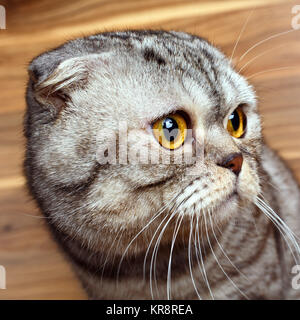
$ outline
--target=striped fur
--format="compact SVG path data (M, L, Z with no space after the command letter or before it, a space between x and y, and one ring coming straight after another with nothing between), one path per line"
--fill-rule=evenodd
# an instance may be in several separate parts
M300 210L299 189L291 174L278 157L263 144L254 90L233 68L225 56L204 39L184 33L160 31L126 31L99 34L71 41L34 59L30 65L24 132L27 139L25 169L29 189L49 223L51 231L72 264L90 298L97 299L212 299L285 299L298 297L299 293L291 287L291 269L295 262L284 240L284 226L278 229L265 215L271 211L257 197L263 197L299 237L300 228L298 218ZM147 164L99 164L96 156L99 148L109 148L110 139L106 130L117 131L120 122L125 121L133 134L130 143L138 145L138 150L144 150L146 142L151 143L151 151L160 153L160 160L167 154L146 130L152 121L177 110L184 111L189 115L193 128L197 132L192 147L203 151L193 163ZM243 105L247 118L247 131L242 139L234 139L227 133L226 126L227 118L238 105ZM238 178L229 170L218 165L223 158L233 153L243 154L242 170ZM295 238L291 232L290 243ZM117 133L117 141L123 138ZM291 247L295 256L297 250Z

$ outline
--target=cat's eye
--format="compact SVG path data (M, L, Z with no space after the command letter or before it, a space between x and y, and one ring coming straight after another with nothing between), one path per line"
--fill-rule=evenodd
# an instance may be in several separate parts
M242 109L242 107L238 107L232 112L228 119L227 125L227 129L228 131L233 137L238 138L242 137L245 131L246 127L246 117Z
M177 114L172 114L165 117L156 121L152 126L152 130L155 137L161 145L165 148L172 150L179 148L184 142L186 138L188 126L185 117L179 113L175 113Z

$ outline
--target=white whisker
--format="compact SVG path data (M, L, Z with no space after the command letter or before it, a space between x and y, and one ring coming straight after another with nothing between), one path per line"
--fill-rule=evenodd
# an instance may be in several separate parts
M107 262L108 262L109 256L111 252L115 245L115 243L118 237L119 237L118 243L120 243L120 241L124 233L124 229L120 229L117 233L106 255L106 258L102 266L102 271L100 283L102 284L103 280L104 273ZM115 252L112 261L114 262L116 254L116 250Z
M176 221L176 224L174 230L173 235L170 252L168 265L167 282L167 299L170 300L171 298L171 272L172 256L175 243L181 224L183 220L183 215L182 215L180 220L180 215L179 215Z
M220 263L214 251L210 241L209 236L207 224L206 218L206 214L204 211L204 218L206 234L209 246L214 257L218 265L226 277L237 290L247 299L249 299L245 293L241 291L231 278L228 275Z
M124 252L120 260L117 273L116 281L118 282L119 273L121 268L121 265L130 247L135 240L150 226L153 221L154 221L162 214L169 204L177 198L179 194L177 194L153 216L147 224L137 233L129 243Z
M258 205L258 206L262 212L266 215L277 228L280 233L282 236L292 255L295 262L295 264L297 264L297 260L291 247L287 239L286 232L278 222L276 219L274 219L273 215L268 212L267 209L262 206Z
M276 214L272 208L268 205L266 201L258 197L257 196L257 200L263 205L273 214L275 219L276 219L281 223L283 227L289 230L293 236L299 240L300 240L300 239L286 224L280 217L280 216Z
M209 218L210 219L210 223L213 235L220 249L224 255L236 271L247 280L249 281L249 280L246 275L243 274L235 265L228 256L224 250L222 246L218 240L214 230L213 223L212 219L211 214L212 213L208 212Z
M51 219L51 217L41 216L37 216L28 214L20 213L24 216L25 216L38 219Z
M196 216L196 221L195 226L194 237L195 241L194 241L196 257L198 265L198 268L201 274L204 281L205 281L205 277L204 273L202 269L202 265L201 262L202 254L200 259L200 255L201 249L200 245L200 241L198 241L197 233L198 225L198 221L199 219L197 214ZM199 245L199 249L198 247Z
M262 74L268 73L270 72L283 70L295 68L295 66L290 66L286 67L282 67L269 69L258 72L253 74L249 76L246 76L247 80L251 80L250 79Z
M154 233L149 243L145 254L143 266L143 279L145 282L146 264L148 255L151 248L151 246L155 238L157 233L158 233L160 228L163 224L166 219L167 219L169 215L166 215L160 223Z
M284 46L284 44L280 45L274 48L273 47L257 55L245 63L238 71L238 73L241 73L242 71L243 70L250 64L254 61L258 59L260 57L270 52L271 51L275 52L274 51L274 50Z
M156 265L158 250L162 237L166 229L170 222L176 214L177 212L175 209L163 227L156 241L152 254L150 264L150 286L151 296L153 300L154 298L153 292L152 277L152 273L153 275L153 276L157 291L158 291L157 285L156 274Z
M256 204L261 211L272 221L279 231L283 237L292 255L295 262L295 264L299 264L300 260L300 258L296 259L295 255L288 241L288 240L291 242L295 249L298 256L299 258L300 256L300 249L295 237L297 237L293 232L279 216L275 213L273 209L268 206L263 200L258 197L257 198Z
M235 43L230 59L230 63L232 61L235 51L240 40L245 30L245 29L247 26L251 16L252 16L253 13L256 8L255 6L248 16L244 24L243 25L243 26Z
M197 216L196 224L197 236L198 245L200 257L201 264L203 272L204 279L210 294L210 295L213 301L214 299L214 297L208 280L207 276L203 259L202 254L200 239L199 230L199 217ZM202 228L201 229L202 231Z
M270 40L286 34L296 31L299 31L296 29L289 29L289 30L272 35L258 42L254 45L249 48L239 59L240 62L249 52L250 52L255 48L260 45Z
M193 223L194 216L193 214L191 219L190 226L189 240L188 245L188 252L189 268L192 282L197 295L199 300L203 300L202 299L199 293L196 285L195 282L193 274L192 265L192 254L191 250L192 246L191 245L192 240L193 226L194 228Z

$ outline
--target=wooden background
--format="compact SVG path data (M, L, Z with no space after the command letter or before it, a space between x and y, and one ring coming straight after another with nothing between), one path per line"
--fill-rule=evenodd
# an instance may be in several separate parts
M74 275L49 235L44 220L26 192L22 175L22 165L24 149L24 141L22 135L22 119L25 106L24 93L27 78L26 67L28 63L34 56L71 38L82 35L105 30L131 28L158 28L182 30L204 36L220 47L230 56L245 22L249 17L249 21L234 53L238 67L242 67L245 63L250 62L242 71L256 87L260 102L266 140L288 163L300 182L300 30L283 34L261 43L261 41L271 36L291 29L292 8L298 2L285 0L279 1L270 0L232 1L151 0L143 1L136 0L118 1L75 0L69 1L49 0L14 0L4 1L0 0L0 4L5 6L7 15L7 30L0 30L0 202L0 265L5 266L7 274L7 290L0 290L0 299L80 299L86 297ZM239 59L246 50L258 43L240 62Z

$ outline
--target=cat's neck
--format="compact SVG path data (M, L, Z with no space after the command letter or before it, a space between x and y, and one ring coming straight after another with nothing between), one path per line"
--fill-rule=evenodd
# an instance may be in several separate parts
M269 220L252 207L251 210L245 210L234 220L230 220L220 228L215 228L214 233L210 232L210 238L200 237L201 246L195 241L189 246L180 242L174 245L171 263L170 246L164 246L160 247L156 256L150 252L145 261L146 251L134 257L123 260L120 267L120 259L116 258L113 263L109 262L106 256L100 253L92 253L78 245L73 241L63 241L76 269L80 274L84 286L92 297L103 299L108 296L117 299L125 299L129 298L136 299L167 298L167 287L171 285L172 289L169 293L176 292L176 298L192 299L197 297L193 282L197 283L197 289L203 298L209 298L210 294L208 285L215 288L229 278L240 277L251 263L261 255L265 248L266 242L273 230Z

